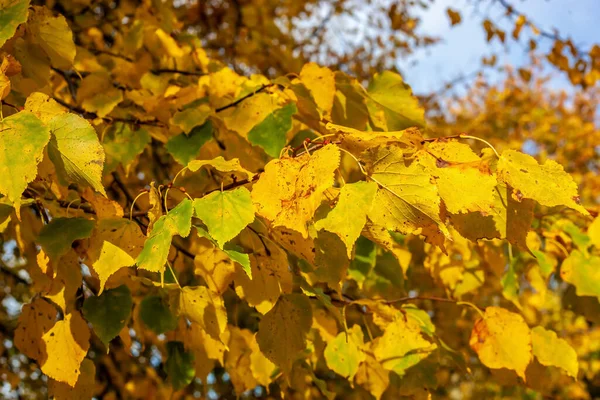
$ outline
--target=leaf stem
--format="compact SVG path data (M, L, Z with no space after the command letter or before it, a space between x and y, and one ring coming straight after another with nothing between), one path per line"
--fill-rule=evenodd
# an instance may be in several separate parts
M500 158L500 156L496 149L495 149L493 145L487 141L481 138L474 136L464 134L460 134L459 136L460 138L471 139L479 141L484 143L492 149L497 157Z
M130 207L130 213L129 218L131 222L133 217L133 212L134 206L136 202L139 198L140 197L145 194L149 194L149 192L148 190L144 190L137 195L132 202L131 206Z
M181 285L179 283L174 270L173 269L169 261L167 259L166 263L172 275L175 282L180 289L181 289Z
M485 316L482 310L478 307L472 303L464 301L459 301L461 302L456 302L457 305L466 305L472 308L478 312L481 317L481 318L485 318Z

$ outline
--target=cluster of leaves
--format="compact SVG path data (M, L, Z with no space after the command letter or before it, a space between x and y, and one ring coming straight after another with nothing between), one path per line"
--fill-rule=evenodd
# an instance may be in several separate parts
M578 307L554 321L564 288L574 288L573 299L599 309L600 220L581 204L575 180L550 158L541 164L531 156L507 147L499 152L487 142L469 135L426 136L424 111L400 75L390 71L374 74L367 88L348 74L307 62L297 73L270 79L262 75L243 76L209 55L195 37L181 33L176 9L163 2L123 3L109 27L85 16L67 20L80 5L73 3L59 14L25 0L0 2L0 157L1 229L6 246L17 253L2 268L12 278L11 293L25 302L15 324L0 331L15 347L0 350L24 355L48 377L49 394L57 398L104 396L143 398L191 394L216 379L226 384L215 395L269 392L272 396L327 397L350 395L397 398L448 395L451 384L470 375L485 382L487 374L500 374L507 389L517 380L523 389L573 398L577 377L592 381L598 373L598 329L572 340L568 334L588 326ZM536 292L537 310L524 306L519 283L524 275ZM39 376L23 376L20 386L40 387ZM496 390L482 385L476 389L482 396ZM473 142L486 144L478 153L468 144ZM8 382L13 372L7 368L0 371Z

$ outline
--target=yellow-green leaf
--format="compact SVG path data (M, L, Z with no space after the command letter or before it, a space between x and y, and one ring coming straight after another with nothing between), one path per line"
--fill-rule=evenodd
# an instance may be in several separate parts
M2 47L6 41L12 37L19 25L27 21L29 4L31 0L2 0L0 3L0 47Z
M550 330L547 330L542 327L538 326L531 330L532 338L532 345L533 353L541 365L559 367L568 373L572 377L577 378L577 374L579 369L577 354L575 351L564 339L558 338L556 333Z
M580 296L594 296L600 298L600 256L585 254L578 250L573 250L569 256L563 262L560 271L562 279L575 286L577 295Z
M72 243L76 240L84 239L90 236L95 225L94 221L79 217L75 218L61 218L54 218L51 222L43 227L37 239L38 242L42 247L50 259L56 261L70 250Z
M331 341L327 345L324 351L324 356L328 367L341 376L351 381L358 370L360 363L365 360L365 355L361 348L364 344L363 334L359 325L355 325L347 332L341 332Z
M382 226L389 230L407 234L412 233L418 229L423 229L423 235L443 237L450 235L440 216L440 205L441 201L437 189L427 168L417 160L407 166L401 149L396 147L380 146L369 150L366 156L369 160L368 172L379 186L372 208L368 215L374 224Z
M59 176L64 184L71 182L92 187L96 191L106 196L106 192L102 183L102 173L104 166L105 155L95 130L88 121L75 114L67 113L57 115L49 121L48 125L52 134L52 138L48 148L48 153L57 170Z
M400 376L404 375L406 370L415 365L428 356L437 348L437 345L428 341L423 337L419 323L413 318L409 319L399 313L387 326L382 337L378 338L374 346L374 354L377 359L385 369L396 372Z
M360 235L362 229L366 222L367 214L370 210L377 190L377 183L361 181L355 183L343 185L337 203L334 209L327 214L326 218L320 220L315 223L315 228L318 230L323 229L336 234L340 237L346 246L348 256L350 259L354 244Z
M50 132L42 122L32 112L22 111L0 120L0 177L0 193L6 195L13 204L18 216L20 215L21 194L25 191L28 183L34 180L37 174L37 165L42 161L43 150L50 138Z
M405 129L411 127L422 127L425 125L424 114L424 110L419 104L417 99L412 93L410 86L404 82L401 76L391 71L386 71L374 75L373 79L369 85L368 92L369 99L367 103L371 120L374 126L383 131L396 131Z
M471 333L470 346L478 355L482 363L488 367L494 369L506 368L514 371L525 380L525 371L532 358L531 339L530 330L521 315L510 312L503 308L490 306L486 308L484 317L477 320Z
M238 235L246 226L254 221L255 216L255 212L250 193L244 186L236 189L228 191L219 191L213 192L201 198L194 199L194 207L196 216L201 219L208 228L210 234L222 249L224 244Z

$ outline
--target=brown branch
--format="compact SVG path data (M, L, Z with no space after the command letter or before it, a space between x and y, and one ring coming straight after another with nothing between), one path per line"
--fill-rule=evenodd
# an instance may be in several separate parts
M88 51L95 55L103 54L106 55L113 57L122 59L129 62L133 62L136 61L129 57L115 53L110 51L97 49L93 48L84 48Z
M151 71L153 74L158 75L164 73L174 73L189 76L202 76L207 75L203 72L199 71L184 71L176 69L164 68L160 68L158 69L152 69Z
M261 92L267 88L275 85L272 83L270 84L262 85L262 86L253 92L249 93L246 95L238 99L231 103L224 106L220 107L215 110L216 112L220 112L225 110L236 106L245 100Z
M20 111L19 107L16 106L3 100L1 102L2 105L5 105L14 109L18 112L19 111Z
M99 118L108 123L119 122L130 124L139 125L143 125L161 127L165 127L164 123L155 119L154 120L144 121L137 119L130 118L110 117L100 117L95 113L87 111L79 107L70 104L61 99L56 97L52 97L56 102L73 112L79 114L86 119L97 119Z
M415 300L426 300L442 302L455 303L457 302L457 300L432 296L415 296L411 297L404 297L392 300L387 300L381 301L386 304L391 304L409 302Z

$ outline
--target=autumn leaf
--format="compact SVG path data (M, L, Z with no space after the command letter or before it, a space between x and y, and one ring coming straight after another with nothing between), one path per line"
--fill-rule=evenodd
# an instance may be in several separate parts
M27 186L37 175L37 166L42 160L43 150L50 139L50 132L42 122L31 112L21 111L0 121L0 155L0 174L4 177L0 181L0 193L6 195L13 204L18 217L20 214L21 196Z
M169 307L165 302L163 298L159 296L146 296L139 305L139 314L142 322L149 328L156 333L159 334L175 329L177 325L177 319L175 315L173 315Z
M371 209L372 204L378 186L373 182L356 182L356 183L344 185L341 191L335 208L328 213L327 217L314 223L317 230L323 229L337 234L346 245L348 256L350 259L354 244L358 238L363 227L367 219L367 214Z
M173 137L166 143L166 148L176 161L180 164L186 166L194 160L196 159L203 145L213 138L213 126L211 122L207 121L202 125L194 127L188 134L184 133Z
M578 250L574 250L563 262L560 272L562 279L575 286L577 295L582 296L594 296L600 298L600 256L585 254Z
M216 293L211 292L207 287L201 286L193 287L187 286L172 293L173 300L171 303L175 305L178 315L182 315L200 326L211 336L216 340L220 340L220 336L224 332L227 325L227 314L221 297Z
M29 4L30 0L17 0L4 3L0 9L0 47L2 47L6 41L12 37L20 24L27 22Z
M577 354L573 348L563 339L557 337L556 333L552 331L544 329L543 327L537 326L531 330L532 338L532 350L533 354L542 365L549 366L554 366L562 369L574 378L577 378L579 368Z
M64 16L53 16L50 10L45 7L33 6L33 12L28 21L28 26L34 39L46 53L50 59L53 66L59 68L67 68L71 67L75 59L76 51L72 33Z
M571 176L566 173L561 165L552 160L547 160L543 165L539 165L535 159L529 155L506 149L501 155L498 165L498 177L513 189L513 195L519 202L521 198L532 199L543 205L550 207L563 205L578 211L584 215L588 215L587 209L580 205L577 190L577 185Z
M74 387L77 382L81 369L81 364L85 357L89 348L90 331L85 321L77 311L72 313L65 315L64 320L59 321L48 331L41 337L46 346L47 357L43 360L39 360L42 372L59 382L64 382Z
M473 328L470 340L470 346L478 355L482 363L488 367L496 369L505 368L515 371L519 376L525 380L525 371L532 358L531 335L529 328L521 316L499 307L488 307L485 311L485 315L476 322Z
M437 188L431 181L431 176L426 167L416 160L408 166L405 165L402 151L397 148L380 146L369 150L367 156L369 161L368 168L368 173L379 186L372 208L367 216L376 224L382 226L389 230L408 234L423 228L423 234L431 236L449 236L448 230L442 221L440 214L440 199Z
M50 395L57 400L66 400L76 398L92 398L96 391L95 381L96 369L92 359L84 359L81 364L80 371L81 371L76 383L72 388L69 384L53 380L48 381L48 388Z
M366 357L362 349L364 343L362 331L358 325L354 325L348 332L342 332L336 336L333 340L328 343L325 349L324 354L328 367L338 374L347 379L352 380L357 372L360 364Z
M307 298L300 294L289 294L279 298L274 308L264 315L260 322L256 339L263 354L286 373L290 372L294 361L299 358L300 354L306 347L306 337L312 322L312 312L310 304Z
M106 193L102 181L102 173L104 166L105 155L94 128L84 119L74 114L59 114L50 120L48 124L52 137L48 149L49 156L56 167L60 178L65 182L72 182L89 186L106 197Z
M323 197L323 192L333 184L333 174L339 164L340 152L334 145L328 145L310 155L306 154L299 157L273 160L265 166L265 171L261 176L258 182L253 186L252 199L256 207L258 214L272 222L274 226L282 226L297 231L304 237L308 236L307 227Z
M390 71L386 71L382 73L375 74L368 87L368 97L367 106L369 111L370 119L375 127L379 130L388 131L397 131L412 127L422 127L425 125L424 116L424 109L418 105L418 101L412 93L410 86L405 83L400 75Z
M171 341L166 344L167 348L167 359L165 364L165 368L168 377L174 389L177 390L187 386L193 379L195 375L195 369L193 365L193 356L189 353L185 351L183 342Z
M44 360L47 356L46 348L42 339L45 333L49 331L54 326L57 312L54 306L48 301L38 297L29 304L25 304L22 309L17 322L14 339L14 344L22 353L31 358L40 361Z

